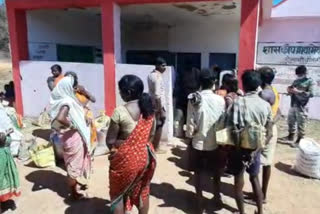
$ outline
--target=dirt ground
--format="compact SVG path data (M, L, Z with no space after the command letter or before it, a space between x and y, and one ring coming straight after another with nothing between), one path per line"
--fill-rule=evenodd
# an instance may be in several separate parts
M74 202L71 201L66 182L66 173L62 166L51 168L42 169L36 168L31 164L25 164L17 162L20 174L22 195L16 201L18 209L15 211L8 211L5 213L30 214L83 214L105 214L109 213L108 178L108 169L109 165L107 156L96 158L93 164L94 170L91 181L89 192L92 198L88 201ZM293 169L297 150L286 145L278 144L273 168L269 194L268 204L264 208L266 214L319 214L320 210L320 181L303 177L295 173ZM168 153L164 155L158 155L157 159L158 163L156 173L152 182L151 189L151 201L150 214L165 214L170 213L174 214L191 213L195 199L194 189L192 175L186 170L187 158L186 149L182 147L170 148ZM223 200L226 206L221 210L215 210L210 200L213 196L211 193L211 182L208 177L208 181L205 187L205 196L207 200L207 213L226 214L236 211L236 206L233 196L233 179L224 177L222 186ZM307 131L308 136L320 141L320 121L310 121ZM1 70L0 83L7 81L10 76L10 69L6 68ZM30 120L25 120L27 126L22 132L31 134L36 128L31 126ZM279 125L280 133L280 137L286 135L286 130L285 119ZM247 214L253 214L255 209L254 206L246 205ZM251 189L247 177L244 191L249 192ZM0 66L5 67L4 64L0 62ZM34 132L44 131L46 130L37 130ZM132 213L137 213L136 210Z
M32 163L27 164L17 163L19 169L22 189L22 195L16 201L18 208L15 212L9 211L6 213L29 214L40 214L44 213L51 214L76 214L80 213L89 214L104 214L109 213L108 178L108 169L109 165L107 156L103 156L95 159L93 166L93 172L89 192L92 199L87 201L75 202L71 201L66 182L66 173L62 166L58 166L54 168L39 169L34 167ZM292 168L295 162L297 150L290 147L288 145L278 144L273 170L269 193L268 203L264 208L266 214L300 214L304 213L313 214L318 214L320 209L320 181L303 177L297 174ZM192 174L186 170L187 162L187 152L183 145L178 139L174 139L180 146L170 149L168 153L164 155L158 155L157 159L158 163L156 173L152 182L151 190L151 202L150 213L154 214L173 213L171 214L193 213L193 207L195 198ZM208 179L204 188L208 213L225 214L236 211L236 205L233 196L233 191L232 187L233 179L224 177L222 186L223 200L226 206L221 210L215 210L210 200L214 196L210 193L212 181ZM320 121L310 121L307 128L308 136L320 141ZM25 119L26 127L23 133L28 134L32 133L44 138L48 131L31 126L31 119ZM280 136L284 136L286 133L285 119L279 124ZM247 214L254 213L255 207L250 205L246 205ZM244 191L249 192L251 188L247 177ZM45 133L40 135L36 133ZM137 213L136 209L133 213Z

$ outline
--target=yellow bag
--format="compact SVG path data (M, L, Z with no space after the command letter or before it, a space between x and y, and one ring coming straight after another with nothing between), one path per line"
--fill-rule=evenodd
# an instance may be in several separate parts
M231 128L227 127L227 128L222 129L216 132L216 141L218 145L225 146L227 145L231 146L235 146L234 142L232 140L231 132Z
M254 150L263 148L265 147L266 137L266 131L265 127L258 125L249 125L251 126L247 126L241 133L241 148Z
M266 130L264 126L251 123L252 124L248 124L247 121L245 127L241 130L239 130L240 138L240 147L244 149L247 149L254 150L263 148L265 146L266 136ZM222 123L220 124L224 124L223 129L217 131L216 134L216 138L217 144L222 146L229 145L235 146L236 144L233 140L231 135L232 131L231 127L228 127L226 121L226 120L221 119ZM247 112L243 111L242 117L245 122L246 120L246 113ZM243 99L244 109L248 109L246 107L246 101L244 97Z
M53 146L50 144L44 145L46 144L42 144L40 145L35 145L35 147L29 150L30 155L32 160L38 168L39 167L43 168L48 167L55 167L56 165L54 151Z
M100 111L100 115L95 119L95 123L97 130L106 129L109 127L110 121L110 117L107 116L104 111Z

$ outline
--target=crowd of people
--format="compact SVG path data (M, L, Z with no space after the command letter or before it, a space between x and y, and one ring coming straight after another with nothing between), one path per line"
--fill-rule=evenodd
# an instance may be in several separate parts
M243 91L239 89L237 76L230 74L224 75L221 87L217 83L218 79L215 71L209 69L191 70L198 82L185 87L182 91L184 99L177 104L186 109L186 135L188 142L189 170L194 172L196 205L194 213L203 213L205 207L202 193L204 178L213 177L213 204L220 209L223 205L221 194L221 178L224 173L234 177L234 194L239 214L245 214L244 204L245 200L256 205L258 214L263 214L263 204L267 202L268 189L277 140L277 123L280 114L279 107L280 101L278 91L271 85L276 74L270 67L264 67L257 70L245 70L241 78ZM112 213L123 214L132 210L133 206L137 207L140 214L148 214L149 207L150 184L156 168L156 154L166 153L166 145L160 144L163 127L166 121L167 109L163 76L167 65L164 59L157 58L154 70L148 76L149 93L144 93L144 83L137 75L124 75L118 83L120 95L125 104L114 109L107 135L106 143L110 151L109 183ZM96 130L88 103L97 100L79 82L77 74L73 72L63 73L60 65L51 66L52 75L47 82L51 92L49 105L46 109L50 115L52 129L58 134L63 146L63 155L71 194L74 200L88 199L87 190L91 172L92 154L96 145ZM297 80L287 88L292 100L289 118L289 136L283 140L293 141L295 133L295 123L299 124L297 143L304 137L305 115L306 104L313 95L313 81L307 77L307 70L305 66L299 66L296 70ZM11 154L7 146L13 131L10 125L1 126L0 145L0 199L1 205L13 197L20 196L18 172ZM243 196L244 176L245 170L249 175L253 194ZM10 123L10 119L0 105L0 115ZM263 166L261 186L259 178L261 164Z

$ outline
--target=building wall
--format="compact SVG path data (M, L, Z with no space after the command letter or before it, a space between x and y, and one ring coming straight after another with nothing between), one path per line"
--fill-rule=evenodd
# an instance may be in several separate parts
M318 27L320 24L320 18L314 17L310 18L287 18L275 19L275 18L265 21L259 30L259 35L258 42L275 42L288 43L303 42L307 43L316 42L320 42L320 28ZM282 93L281 110L284 115L287 115L288 111L290 107L290 97L285 95L287 86L289 86L290 82L293 82L295 78L295 70L296 66L282 65L268 65L277 70L275 85L279 92ZM320 119L320 113L317 108L320 104L320 72L320 67L313 66L313 67L308 66L309 76L313 78L316 84L316 97L312 98L308 106L308 113L310 118L315 119ZM259 64L256 66L265 66ZM283 3L284 6L286 3Z
M228 22L218 21L214 23L213 22L194 25L182 25L174 27L169 33L169 50L173 52L196 52L200 51L202 54L202 67L208 67L209 63L209 54L213 52L228 53L236 53L238 56L239 48L239 42L240 22Z
M47 84L47 79L51 74L50 67L57 62L35 61L20 61L21 82L21 86L23 102L24 112L25 116L38 117L41 112L49 105L50 93ZM75 63L71 63L59 62L62 67L64 71L73 71L77 73L79 78L79 83L88 89L96 98L98 102L91 104L91 108L97 116L100 110L104 110L104 70L102 64ZM90 79L92 81L87 81Z
M319 0L286 0L285 2L276 7L272 10L272 17L274 18L289 17L311 17L320 16L320 9Z
M35 61L21 61L20 66L22 80L21 80L23 103L25 116L38 117L41 112L47 107L49 106L50 94L46 80L51 75L50 71L50 67L57 62ZM99 64L77 63L73 63L59 62L64 71L73 71L77 73L79 78L79 83L88 89L96 98L97 102L93 104L91 102L90 107L97 116L100 110L104 110L104 101L105 97L104 90L104 72L103 65ZM173 136L173 107L172 94L173 86L171 76L174 71L172 67L168 67L164 75L164 80L165 84L168 114L167 116L168 120L164 128L162 139L167 140ZM126 74L135 74L143 80L145 87L145 91L148 91L147 77L154 68L153 66L143 65L138 65L116 64L116 83ZM118 88L116 90L116 102L117 106L124 104L124 103L120 96Z
M122 59L121 46L122 48L121 39L121 9L119 5L115 4L114 5L114 15L113 19L114 25L114 35L115 53L115 59L117 63L122 63Z
M65 44L70 45L93 46L98 47L102 47L101 28L101 17L97 15L97 12L85 12L80 9L76 10L36 10L27 12L28 40L29 45L33 43Z
M318 18L312 17L314 18L302 18L280 19L274 19L266 20L263 24L259 29L259 36L258 41L261 42L320 42L320 28L317 26L320 26L320 17Z
M240 24L238 22L230 20L226 22L220 19L215 22L205 20L200 24L187 23L175 26L169 27L165 25L143 26L139 28L121 25L120 20L121 10L119 6L115 6L114 11L115 56L118 63L125 62L126 50L161 50L175 52L202 52L202 66L207 67L209 63L209 52L215 52L238 53ZM102 46L101 29L101 21L100 16L96 15L98 12L86 12L80 10L44 10L28 11L27 16L28 34L29 50L40 51L45 50L47 52L41 60L56 60L56 56L55 44L75 45L101 47ZM43 44L48 46L44 48L38 47ZM121 40L116 38L122 38Z
M126 52L129 50L152 50L167 51L169 48L169 31L168 27L164 26L159 26L156 28L151 28L149 29L144 27L140 29L141 28L133 28L129 26L123 25L121 28L122 58L125 63L126 59Z
M202 53L202 67L208 67L209 63L209 52L234 53L238 54L239 44L239 39L240 23L235 21L223 22L225 21L207 22L204 21L202 24L183 24L170 27L160 26L156 28L132 30L126 30L122 32L123 50L122 54L124 57L126 50L166 50L172 52L191 52Z

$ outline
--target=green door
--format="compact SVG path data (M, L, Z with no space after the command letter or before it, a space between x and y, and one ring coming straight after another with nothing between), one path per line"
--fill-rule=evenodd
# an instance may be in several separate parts
M58 59L59 61L68 62L79 62L90 63L94 63L94 48L89 46L82 46L66 45L62 45L58 44L57 47L57 51Z

